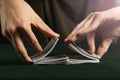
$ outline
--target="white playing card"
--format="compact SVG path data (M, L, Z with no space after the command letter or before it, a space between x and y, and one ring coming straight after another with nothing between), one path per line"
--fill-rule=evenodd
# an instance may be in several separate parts
M58 38L55 38L51 39L51 40L44 49L42 53L41 52L41 56L40 54L36 54L31 57L33 61L34 64L68 64L66 65L71 64L75 64L90 63L99 63L100 62L99 58L100 60L99 56L98 56L95 54L92 55L90 54L86 51L81 48L74 43L70 43L69 42L68 47L70 47L70 49L71 49L77 53L79 53L79 55L59 55L51 56L47 56L53 49L56 45L59 39ZM82 55L82 56L87 57L83 59L79 56Z
M57 43L59 39L58 38L55 38L51 39L51 40L44 49L42 53L40 54L38 54L38 53L34 55L31 57L33 61L33 63L34 63L41 60L49 54L53 49Z
M56 55L58 56L48 56L43 58L42 60L35 62L35 64L66 64L68 59L68 57L66 56Z
M74 43L69 43L68 45L71 49L80 54L86 57L94 60L95 59L100 59L100 57L99 56L95 54L91 54L81 48Z
M72 64L77 64L90 63L99 63L100 61L98 59L94 60L87 60L75 59L68 59L66 64L69 64L67 65ZM68 60L69 60L69 61L68 62Z

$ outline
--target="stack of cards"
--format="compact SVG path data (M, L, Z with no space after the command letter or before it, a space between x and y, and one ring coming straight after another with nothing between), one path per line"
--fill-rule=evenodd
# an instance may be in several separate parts
M51 40L44 49L42 53L41 52L41 56L40 54L36 54L32 56L31 57L33 61L34 64L74 64L89 63L99 63L100 61L99 62L100 57L95 54L91 54L88 52L84 50L78 46L74 43L70 43L67 45L69 48L79 54L77 55L65 55L65 54L53 56L47 56L54 48L56 45L59 39L58 38L55 38L51 39Z
M72 42L73 43L69 43L68 46L69 48L79 54L80 55L72 56L69 58L69 62L66 64L74 64L87 63L99 63L100 61L100 57L98 55L94 54L92 54L88 51L86 51L81 48L74 43ZM83 56L83 58L82 59L78 57Z
M57 43L59 39L58 38L55 38L51 39L51 40L44 49L42 53L40 54L38 53L32 56L31 57L34 64L53 64L55 62L53 61L59 60L57 61L62 61L56 57L47 57L47 56L53 49ZM63 59L63 61L65 60L67 59Z

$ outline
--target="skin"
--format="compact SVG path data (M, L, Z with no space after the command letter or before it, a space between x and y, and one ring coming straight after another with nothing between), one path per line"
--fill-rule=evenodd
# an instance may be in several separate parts
M32 61L28 54L23 42L23 38L27 40L26 41L30 43L37 53L41 53L42 52L42 48L39 43L31 29L31 24L40 31L46 35L51 38L55 38L60 36L49 28L42 20L33 10L24 0L0 0L0 12L1 28L3 36L4 36L14 45L15 49L19 52L22 57L26 62L30 62ZM73 42L84 36L87 36L88 44L89 44L89 48L92 54L93 53L95 52L101 57L106 53L109 48L111 44L115 39L119 37L120 33L120 7L115 7L115 8L108 10L100 12L94 12L89 14L83 21L79 23L76 27L65 40L65 42ZM98 48L96 50L95 41L96 33L100 33L99 34L101 37L101 42ZM104 27L101 25L105 25ZM109 26L108 24L109 22Z
M1 28L3 36L4 36L14 45L15 49L19 52L22 57L26 62L30 62L32 61L30 57L29 58L28 53L25 47L23 42L23 38L34 48L37 53L41 53L42 52L42 48L37 39L32 31L31 25L35 25L33 26L38 29L41 32L47 36L51 38L54 38L59 37L59 34L56 33L49 28L42 20L33 10L24 0L0 0L0 7L1 23Z
M77 38L81 39L83 36L87 36L87 40L89 47L90 52L91 50L91 54L96 52L98 55L98 56L102 57L108 50L112 42L117 39L120 35L120 7L116 7L105 11L97 12L93 12L88 15L83 21L78 24L75 28L68 36L65 40L65 42L73 42L77 40L79 39ZM99 34L100 35L101 43L99 45L97 49L96 50L95 41L96 34Z

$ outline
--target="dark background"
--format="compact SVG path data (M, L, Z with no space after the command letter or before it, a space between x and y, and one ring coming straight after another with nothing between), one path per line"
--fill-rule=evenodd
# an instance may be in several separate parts
M88 64L68 65L35 65L33 64L29 65L25 63L22 60L17 54L17 53L14 48L10 43L9 45L9 41L0 34L0 80L20 80L18 79L27 80L54 80L58 79L65 80L90 80L97 80L95 79L102 80L119 80L120 78L120 42L119 38L117 42L112 44L107 53L104 55L99 64ZM79 7L78 13L83 13L81 14L77 14L71 11L74 11L74 9L71 9L71 6L77 6L74 4L74 0L30 0L26 0L32 7L36 12L45 22L47 24L56 32L57 32L62 35L61 37L62 39L60 40L62 40L71 32L75 25L84 19L87 14L88 13L89 13L91 9L95 8L94 10L94 12L96 8L100 10L98 7L94 7L95 6L99 6L100 1L111 1L109 0L81 0L82 1L76 5L81 5L81 10ZM72 51L68 48L66 46L63 42L59 42L55 48L51 53L53 55L60 54L64 54L75 53ZM33 30L40 41L43 43L47 40L45 36L41 36L42 35L41 33L36 30ZM27 46L28 51L30 54L34 54L35 53L31 48L30 46ZM70 17L68 18L72 20L65 19L63 18L67 18L64 16ZM67 29L64 27L68 26L72 28ZM103 2L102 4L107 4L104 6L107 6L108 2L107 3ZM66 4L66 2L70 2L70 5ZM86 42L82 43L85 45L86 47ZM43 39L45 40L41 40L41 37ZM62 5L62 8L59 7ZM79 0L77 0L75 1L81 1ZM56 6L56 4L58 5L60 6ZM93 7L89 7L92 5ZM59 13L62 11L63 13ZM80 16L80 18L77 17ZM64 29L63 31L61 30ZM49 8L48 6L49 4ZM40 39L39 38L40 35Z

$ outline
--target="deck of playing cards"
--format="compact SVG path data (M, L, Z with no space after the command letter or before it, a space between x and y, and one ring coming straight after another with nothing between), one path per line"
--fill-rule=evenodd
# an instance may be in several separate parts
M100 61L100 57L99 56L95 54L91 54L89 51L85 51L85 50L79 47L79 46L72 42L73 43L69 43L68 46L69 48L79 54L80 55L74 55L76 56L72 55L73 56L69 57L69 62L66 64L74 64L87 63L99 63Z
M63 54L52 56L47 56L54 48L56 45L59 39L58 38L55 38L51 39L51 40L44 49L42 53L41 52L41 56L40 54L36 54L32 56L31 57L34 64L74 64L89 63L99 63L100 61L100 57L99 56L95 54L91 54L87 51L84 50L78 46L74 43L70 43L66 45L72 50L76 52L74 53L79 53L76 55L69 55Z

